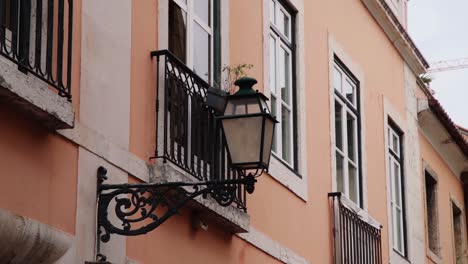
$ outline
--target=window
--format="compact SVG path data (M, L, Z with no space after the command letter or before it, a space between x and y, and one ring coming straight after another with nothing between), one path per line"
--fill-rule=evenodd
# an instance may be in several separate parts
M437 256L440 256L439 237L439 232L438 209L437 186L437 182L432 176L429 172L425 171L425 183L426 205L427 237L429 250Z
M270 0L270 20L269 43L270 73L271 111L273 116L275 116L280 123L280 127L275 132L275 136L273 144L273 152L285 163L297 170L296 135L295 137L296 123L295 106L294 71L294 36L293 32L294 24L294 17L287 7L277 0Z
M358 86L358 82L342 63L336 57L333 72L334 102L334 115L335 145L334 149L335 153L335 162L337 190L341 192L347 197L362 208L362 203L360 161L360 124Z
M454 203L452 201L452 217L453 233L454 251L455 255L455 259L454 263L457 264L464 264L466 256L465 257L466 251L464 247L463 231L462 216L462 212L460 208Z
M403 256L407 256L406 237L405 205L404 189L403 164L402 141L402 134L394 125L389 124L387 131L388 139L388 171L390 183L390 204L392 228L392 248Z
M168 25L169 29L169 40L168 46L170 51L183 62L193 69L201 78L210 83L214 82L213 73L220 74L220 69L219 55L220 51L219 44L219 0L169 0L169 21ZM212 47L217 46L216 52ZM213 64L216 60L216 65Z

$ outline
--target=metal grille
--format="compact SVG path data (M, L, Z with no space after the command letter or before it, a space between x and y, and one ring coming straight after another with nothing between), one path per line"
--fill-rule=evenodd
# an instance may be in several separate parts
M215 119L215 110L207 106L205 102L209 84L196 74L170 52L166 50L152 52L152 56L157 58L157 72L158 77L157 88L157 98L158 112L162 108L162 113L159 113L157 122L163 122L163 126L158 126L157 141L163 144L156 149L156 158L161 158L165 161L170 161L192 175L199 180L223 180L240 178L239 173L231 168L226 148L226 144L219 121ZM235 201L236 206L246 211L246 192L243 186L238 186Z
M0 54L17 64L22 72L32 74L58 90L59 95L64 96L71 100L71 67L72 45L73 5L73 0L0 0Z
M335 263L344 264L382 264L381 238L381 228L377 228L361 219L359 215L345 206L341 200L341 193L330 193L328 197L332 197L334 221L334 234L335 256Z

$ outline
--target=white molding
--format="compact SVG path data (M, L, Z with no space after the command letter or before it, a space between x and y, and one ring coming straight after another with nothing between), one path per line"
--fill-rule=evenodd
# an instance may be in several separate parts
M81 147L82 147L95 155L107 161L111 164L127 172L133 176L144 182L149 182L150 176L148 167L146 162L134 154L125 149L119 145L111 141L110 139L79 122L76 122L74 129L59 130L58 133Z
M295 32L296 54L295 53L296 70L295 74L296 78L296 93L297 103L296 107L298 136L298 173L302 176L300 177L289 168L283 164L273 154L270 160L270 164L269 175L285 187L304 201L308 201L308 175L307 152L307 132L306 127L307 113L306 109L305 58L304 25L304 0L292 0L288 2L298 11L296 14ZM263 45L264 59L263 63L264 67L264 94L270 98L269 79L269 64L270 59L269 54L269 34L270 30L269 11L270 0L263 0Z
M338 43L330 32L328 34L329 56L329 100L330 140L330 158L331 162L330 166L332 186L332 191L337 191L335 161L336 163L335 150L335 144L334 113L333 109L335 97L333 83L334 55L336 55L352 73L356 77L359 82L360 106L361 142L360 141L361 159L361 165L360 167L362 179L362 185L363 207L364 211L367 211L368 204L367 185L367 162L366 131L366 121L365 98L366 80L364 72L361 67L345 50L342 45Z
M380 26L391 42L395 47L403 59L408 65L414 73L416 75L420 75L426 72L426 69L422 60L417 55L413 46L414 44L407 40L403 34L399 30L397 25L392 21L382 5L378 0L361 0L375 19Z
M250 226L250 231L247 233L237 234L238 237L249 243L270 256L283 263L290 264L311 264L305 258L299 255L290 249L287 248L280 244L263 233Z

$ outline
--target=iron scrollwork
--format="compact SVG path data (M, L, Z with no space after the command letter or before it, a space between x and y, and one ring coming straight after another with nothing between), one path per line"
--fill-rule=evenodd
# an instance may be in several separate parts
M237 188L239 185L243 185L247 192L252 193L256 182L254 175L250 174L237 179L227 180L195 182L148 183L136 184L104 184L107 179L107 170L103 167L98 167L97 192L98 203L97 220L97 250L96 261L106 262L106 256L100 253L100 243L109 241L112 233L125 236L135 236L145 234L155 229L174 215L178 213L181 208L196 197L200 196L204 198L210 197L214 199L219 205L224 207L229 206L234 202Z

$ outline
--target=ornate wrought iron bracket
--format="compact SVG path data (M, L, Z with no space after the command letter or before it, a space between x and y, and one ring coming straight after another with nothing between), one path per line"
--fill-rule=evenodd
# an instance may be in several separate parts
M96 261L105 263L107 258L100 251L100 242L109 242L111 234L116 234L126 236L135 236L145 234L155 229L174 215L178 213L181 208L196 197L201 196L206 199L209 196L215 200L218 204L224 207L229 206L233 203L237 186L242 184L248 193L253 193L256 180L254 175L250 174L239 179L214 181L192 182L151 183L133 184L104 184L107 179L107 170L103 167L99 167L97 174L97 205L98 205L97 216Z

